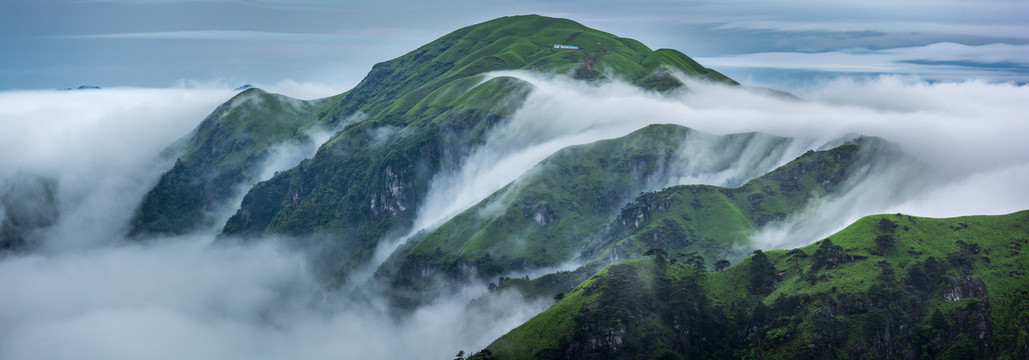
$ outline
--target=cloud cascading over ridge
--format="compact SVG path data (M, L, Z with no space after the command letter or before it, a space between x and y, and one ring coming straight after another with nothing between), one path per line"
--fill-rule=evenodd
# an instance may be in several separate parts
M398 320L373 303L355 302L322 289L304 255L278 245L274 239L248 245L209 246L211 236L199 235L160 239L149 244L127 244L120 238L129 214L147 188L169 164L153 164L162 147L189 132L213 107L233 94L225 90L104 89L99 91L0 93L0 155L0 172L4 177L24 170L57 179L63 215L53 231L42 233L50 251L6 256L0 264L0 358L241 358L264 359L350 357L378 358L447 357L459 350L474 351L547 306L506 299L496 306L509 312L467 313L463 305L486 290L474 286ZM790 246L788 234L829 232L867 211L897 212L928 216L1006 213L1029 208L1029 145L1020 137L1028 131L1029 87L981 81L927 82L916 78L888 76L859 80L841 79L790 89L801 101L778 98L744 88L689 82L691 91L667 95L647 92L618 83L588 85L524 73L503 73L534 83L537 89L511 121L496 131L545 132L533 148L524 143L506 144L516 151L498 153L492 161L507 168L497 170L482 160L465 178L490 175L489 183L454 195L468 203L517 177L537 161L565 146L620 136L651 123L676 123L714 134L756 131L801 139L812 147L861 134L883 137L935 169L936 179L906 178L911 174L882 172L850 196L875 200L854 210L829 201L816 208L839 217L822 227L808 230L786 222L762 235L765 246ZM868 196L885 186L916 180L927 186L900 201ZM486 317L498 324L483 328Z

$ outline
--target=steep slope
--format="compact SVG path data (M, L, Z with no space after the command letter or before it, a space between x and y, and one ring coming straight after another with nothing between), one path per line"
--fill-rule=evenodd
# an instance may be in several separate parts
M517 180L447 222L394 255L400 258L383 266L383 272L398 270L394 275L402 283L415 283L437 274L453 277L472 272L481 277L496 276L512 270L550 267L575 259L583 245L619 213L619 209L641 192L662 188L686 178L726 176L728 182L737 184L768 171L789 158L790 139L754 133L719 136L702 133L677 125L651 125L622 137L566 148L548 157Z
M1024 248L1029 242L1029 210L1002 216L973 216L944 219L920 218L900 214L868 216L821 242L790 251L759 252L725 271L708 273L698 269L696 261L678 262L657 254L653 259L624 261L608 266L561 298L554 306L497 340L474 359L567 358L1024 358L1029 357L1029 333L1024 326L1029 320L1029 278L1025 276L1029 261Z
M829 150L809 152L772 171L735 188L706 185L682 185L630 198L648 188L659 188L684 178L723 172L742 165L747 169L735 183L755 177L781 162L790 144L788 139L754 133L712 136L674 125L652 125L624 137L565 149L551 156L515 182L394 254L399 258L385 264L379 274L403 286L416 286L432 276L493 278L513 271L557 266L564 262L585 262L586 267L593 270L614 261L641 257L646 250L659 247L673 253L697 252L708 258L737 260L753 248L748 237L771 220L783 218L804 208L811 199L832 195L847 188L847 182L862 178L871 166L906 156L893 145L876 138L862 138Z
M506 120L517 110L533 86L510 77L483 77L489 71L525 69L556 73L574 73L581 78L620 77L657 89L672 89L674 78L659 73L675 71L731 82L716 72L705 69L679 53L651 50L636 41L593 30L571 21L531 15L502 18L460 29L399 58L378 64L356 88L340 96L331 108L317 116L319 122L334 124L351 118L361 118L323 146L313 158L250 189L237 213L225 224L223 234L243 237L267 234L315 236L338 253L339 272L368 259L378 242L388 235L409 228L434 175L455 169L496 124ZM581 50L555 49L554 44L579 45Z
M242 92L217 108L196 128L182 146L182 154L171 169L166 172L152 190L146 194L131 221L131 234L137 236L154 233L182 234L203 226L208 227L214 225L213 213L235 204L225 203L232 197L257 181L263 163L275 146L288 142L300 142L308 135L302 130L318 126L310 122L318 109L332 99L303 101L251 88Z
M776 170L752 180L737 188L728 188L700 185L686 185L670 187L658 192L643 194L622 209L618 218L609 225L606 233L583 250L583 257L597 263L604 264L624 259L640 258L645 251L654 248L664 248L671 254L697 252L706 258L737 260L752 249L748 238L769 222L784 219L804 208L814 199L835 195L879 169L907 157L896 145L877 138L863 137L825 151L810 151Z

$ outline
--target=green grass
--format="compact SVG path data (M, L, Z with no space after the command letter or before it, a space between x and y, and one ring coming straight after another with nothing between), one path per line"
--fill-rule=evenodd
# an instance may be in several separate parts
M750 251L749 236L769 220L780 219L803 208L810 199L828 195L851 173L874 159L863 158L861 148L878 144L881 140L866 138L826 151L810 152L772 172L733 189L704 185L685 185L636 196L653 175L666 172L668 164L689 162L677 155L694 132L687 128L675 125L652 125L623 137L564 149L547 158L521 178L450 220L399 252L398 262L388 265L402 276L428 268L451 277L463 276L468 267L474 267L476 276L486 279L519 269L551 267L581 256L589 269L596 269L612 261L614 253L621 259L639 258L650 248L664 248L672 255L696 251L706 258L711 268L718 259L738 260ZM548 297L554 288L531 281L523 291ZM717 142L737 138L752 139L756 134L736 134L708 139ZM774 146L789 143L785 138L768 138Z
M649 89L666 90L677 88L677 80L664 75L671 69L697 75L713 73L678 52L653 51L639 42L589 28L570 20L529 15L501 18L462 28L397 58L376 64L358 86L342 94L321 100L305 108L304 116L292 116L286 103L265 98L266 108L233 112L230 116L252 119L243 129L206 134L202 128L196 139L240 140L228 144L225 164L243 163L277 134L288 137L313 126L346 126L310 159L249 190L238 212L225 223L223 234L242 237L272 234L299 236L314 235L340 249L339 278L348 268L365 261L378 242L391 232L402 232L410 226L432 178L445 166L455 163L483 141L490 128L510 117L522 105L532 86L516 79L503 77L483 81L486 73L502 70L527 70L555 74L565 74L586 79L620 78ZM188 160L210 148L196 144L172 178L200 178L210 175L212 169L192 166ZM541 263L553 263L573 249L573 241L548 230L546 237L559 244L555 254L540 256ZM454 247L462 256L483 257L477 249L496 245L494 235L475 237L480 246ZM141 207L150 214L176 213L172 209L157 210L161 203L176 204L166 196ZM209 206L190 197L178 202L197 208ZM554 44L580 45L582 51L553 49ZM588 58L596 71L585 71ZM535 247L527 251L540 252L550 249ZM574 215L563 216L571 225ZM722 77L712 79L733 83ZM586 215L579 220L592 221Z
M814 357L856 357L879 358L907 355L948 358L971 354L978 358L1023 358L1029 355L1029 337L1024 326L1029 318L1029 280L1024 276L1029 259L1022 247L1029 244L1029 210L1006 215L934 219L895 214L869 216L858 221L828 238L840 248L819 259L818 252L824 241L798 249L766 252L777 279L768 293L754 293L749 286L753 276L753 255L726 270L703 276L703 291L711 306L706 343L731 347L732 357L783 359ZM505 359L531 358L539 354L577 354L584 357L599 356L654 357L670 344L666 340L686 341L675 328L662 325L659 315L677 307L663 300L659 287L639 285L655 278L651 260L636 260L610 265L583 283L548 310L526 323L533 331L517 328L488 346L494 357ZM641 324L622 334L625 344L583 353L581 321L587 308L593 318L615 319L627 312ZM692 275L682 264L668 263L665 272L673 285ZM954 279L965 282L960 287L974 296L956 299L946 297L955 292ZM631 299L607 303L610 308L592 306L611 294ZM887 248L874 240L881 235L893 235L896 241ZM599 294L585 291L599 284L619 284ZM673 350L672 358L686 354L695 344ZM977 280L983 282L983 293L974 291ZM667 339L658 343L644 343L645 338ZM614 267L633 269L629 272L612 273ZM919 283L923 276L932 281Z
M708 267L721 258L736 261L753 249L748 237L770 221L782 219L802 209L813 199L830 196L852 175L871 162L882 161L879 157L894 157L900 153L873 154L862 150L882 146L883 141L873 138L863 138L825 151L811 151L769 173L749 181L737 188L727 188L705 185L680 185L641 195L622 209L618 218L611 223L606 234L598 241L589 245L584 252L592 263L607 263L613 252L623 259L637 258L650 248L663 248L671 254L698 252L708 260Z
M331 102L332 98L309 101L303 101L265 92L256 88L251 88L237 95L210 114L193 132L186 142L184 151L174 165L145 196L131 221L131 234L138 235L153 233L185 233L198 227L215 225L210 213L221 206L235 194L239 186L256 181L261 164L273 146L292 141L302 141L307 130L319 126L312 120L317 112Z

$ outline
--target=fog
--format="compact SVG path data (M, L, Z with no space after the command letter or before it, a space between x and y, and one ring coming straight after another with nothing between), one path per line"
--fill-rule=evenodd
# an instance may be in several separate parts
M1028 105L1029 87L973 80L957 82L929 82L913 77L890 76L836 79L789 90L801 100L769 95L766 91L701 82L680 75L688 89L671 95L650 93L617 82L594 86L570 84L567 79L542 78L525 72L498 73L527 80L538 88L515 118L540 119L536 122L527 121L517 126L542 126L525 130L545 139L567 137L562 145L620 136L651 123L675 123L714 135L756 131L795 139L794 143L817 151L858 135L876 136L896 144L914 159L897 159L860 170L866 174L847 184L841 195L817 200L797 216L770 225L752 239L759 248L789 248L815 242L867 214L894 212L940 217L980 214L1004 214L1029 208L1029 197L1021 184L1027 183L1026 168L1029 164L1029 144L1022 135L1029 132ZM710 175L681 178L679 183L700 183L725 186L733 184ZM501 133L509 137L521 131L509 126ZM525 165L553 150L548 148ZM765 154L752 153L756 162ZM521 167L508 167L508 171L523 171ZM786 153L799 155L797 148ZM788 155L779 165L793 158Z
M363 302L324 288L305 256L277 239L212 246L213 236L198 234L135 243L123 239L127 222L139 200L170 163L158 155L164 147L185 135L232 92L221 89L179 88L49 92L0 92L0 181L30 173L55 180L59 215L54 225L35 232L40 248L30 253L6 254L0 263L0 359L96 358L100 359L171 358L444 358L462 350L473 352L550 305L545 302L525 303L518 294L500 294L483 310L470 311L464 306L487 290L473 285L397 319L378 298ZM671 182L733 185L756 175L751 165L771 169L810 149L820 149L860 134L877 136L895 143L915 159L869 165L841 196L817 199L798 216L769 226L753 238L763 248L789 247L812 242L862 216L873 213L900 212L923 216L1001 214L1029 208L1029 143L1021 139L1029 130L1029 87L977 81L931 83L914 78L890 77L833 80L790 89L801 101L770 96L763 92L686 80L689 90L670 94L651 93L616 82L591 85L515 72L492 75L520 77L536 87L519 112L498 128L454 170L435 178L416 226L431 227L478 202L519 177L549 155L565 147L624 135L652 123L676 123L713 135L755 131L794 138L778 157L753 149L742 153L728 172L695 170L704 163L686 164ZM264 170L286 167L311 154L311 144L278 152ZM700 159L711 159L710 149L692 147L681 150ZM328 138L321 133L310 136L313 145ZM324 87L312 85L308 93L324 93Z

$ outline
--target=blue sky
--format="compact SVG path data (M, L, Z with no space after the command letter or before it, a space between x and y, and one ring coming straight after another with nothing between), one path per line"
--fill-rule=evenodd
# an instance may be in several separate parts
M639 40L653 48L675 48L745 83L790 86L816 79L844 75L907 74L930 80L979 79L1025 83L1029 78L1029 2L1018 0L984 1L873 1L852 2L793 0L771 2L755 0L719 1L480 1L462 0L431 3L405 0L369 1L202 0L5 0L0 6L0 72L0 90L65 88L82 85L156 87L196 84L234 85L291 83L314 84L341 92L358 83L374 63L397 57L457 28L502 16L532 13L573 19L591 27Z

